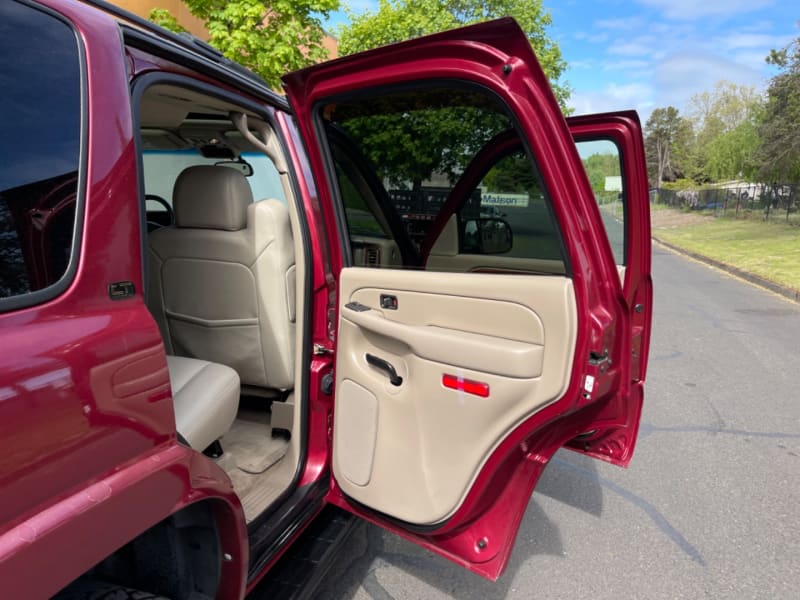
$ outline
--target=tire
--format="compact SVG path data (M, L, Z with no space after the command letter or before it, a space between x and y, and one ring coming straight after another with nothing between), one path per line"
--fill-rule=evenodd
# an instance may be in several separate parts
M170 600L162 596L119 586L96 580L79 580L66 588L53 597L53 600Z

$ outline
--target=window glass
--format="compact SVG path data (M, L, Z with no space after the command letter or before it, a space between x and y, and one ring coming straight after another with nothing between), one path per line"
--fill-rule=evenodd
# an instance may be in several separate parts
M550 260L561 260L560 238L554 225L541 184L526 155L520 150L498 160L487 173L459 214L459 224L463 231L460 241L460 252L467 254L503 254L511 257ZM513 235L503 244L499 244L500 239L493 239L505 229L510 229Z
M335 162L335 168L347 219L349 230L351 236L363 236L384 238L388 237L380 225L375 215L366 202L365 196L369 196L369 192L364 189L364 185L357 185L353 178L358 174L346 169L341 163Z
M501 141L514 136L514 124L500 104L487 92L453 86L444 86L379 95L322 106L321 115L327 132L356 265L404 268L420 267L408 257L419 257L438 237L442 221L456 219L458 226L458 254L491 254L495 257L562 260L560 237L551 217L547 196L534 163L522 149L512 155L502 150ZM395 256L398 247L404 259L391 264L373 260L367 265L359 265L355 258L366 242L365 237L375 237L376 251L365 256ZM486 157L490 157L497 146L497 157L487 173ZM352 169L359 169L364 177L353 176ZM378 182L359 186L359 181Z
M576 144L585 169L587 173L595 198L599 206L603 223L613 251L615 262L619 265L625 264L625 197L624 180L621 174L621 163L619 150L616 144L609 140L594 140L592 141L578 141Z
M212 165L220 163L221 159L203 157L198 149L188 149L186 150L148 150L143 153L143 164L145 184L145 193L160 196L171 205L174 183L181 172L187 167L197 165ZM240 156L253 167L253 174L247 177L255 201L266 199L277 199L285 203L286 199L277 169L273 163L266 155L254 152L250 153L245 152ZM164 211L164 207L153 201L148 201L146 209L150 212Z
M0 299L45 288L57 282L65 273L70 260L75 223L81 131L80 72L77 41L69 26L52 16L16 2L2 2L0 6L0 52L4 58L0 64L0 113L2 121L0 143Z

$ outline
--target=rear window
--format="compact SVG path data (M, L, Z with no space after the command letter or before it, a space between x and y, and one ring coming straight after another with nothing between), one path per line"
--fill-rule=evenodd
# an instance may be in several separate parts
M158 195L172 205L172 195L175 182L182 171L188 167L198 165L218 165L224 162L217 158L203 157L198 149L187 149L185 150L146 150L143 154L143 163L146 194ZM242 153L241 158L252 167L253 172L247 179L255 201L266 199L276 199L286 203L285 194L281 185L280 176L274 164L266 155L257 153ZM154 202L147 203L147 211L166 210Z
M23 295L50 287L64 278L72 259L74 243L81 137L81 75L78 43L71 28L56 17L17 2L3 2L0 6L0 48L4 58L0 64L0 113L2 120L0 142L0 294L0 300Z

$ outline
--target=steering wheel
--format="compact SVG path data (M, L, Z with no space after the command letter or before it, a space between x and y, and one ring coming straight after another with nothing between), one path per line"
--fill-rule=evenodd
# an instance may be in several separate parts
M145 197L146 202L151 200L161 205L165 208L169 218L169 222L168 226L175 226L175 215L172 206L161 196L154 194L146 194ZM147 220L147 223L149 231L166 226L161 223Z

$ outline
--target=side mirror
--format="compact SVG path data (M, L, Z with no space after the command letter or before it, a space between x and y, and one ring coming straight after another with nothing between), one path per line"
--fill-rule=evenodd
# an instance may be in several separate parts
M461 252L472 254L500 254L510 251L513 246L513 234L510 226L507 221L497 218L479 218L466 220L463 224L461 240Z
M232 168L241 172L246 177L252 176L254 172L251 164L241 158L236 160L215 162L214 166L223 166L228 168Z

